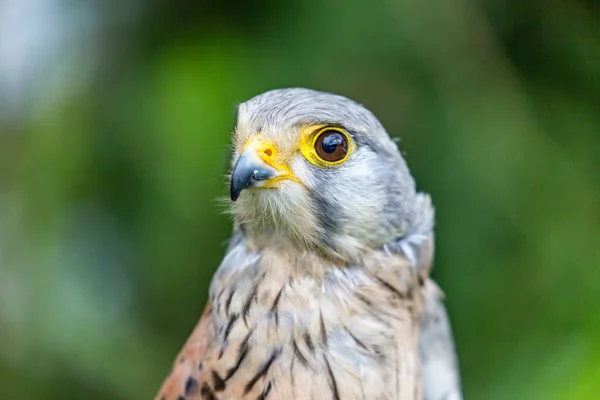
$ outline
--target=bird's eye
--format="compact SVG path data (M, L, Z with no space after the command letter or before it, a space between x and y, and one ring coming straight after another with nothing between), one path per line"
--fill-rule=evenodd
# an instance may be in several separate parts
M337 130L331 129L326 129L318 135L314 144L315 146L315 151L319 158L328 163L336 163L345 159L348 154L349 146L347 135Z
M300 138L298 144L298 148L306 160L310 163L321 168L329 168L339 166L348 160L351 154L357 148L352 140L350 134L340 127L329 125L309 125L301 128L300 132Z

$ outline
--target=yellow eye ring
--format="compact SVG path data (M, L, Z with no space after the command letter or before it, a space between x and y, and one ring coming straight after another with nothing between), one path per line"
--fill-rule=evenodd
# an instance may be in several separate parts
M354 148L354 144L349 134L344 130L336 126L320 126L316 129L312 129L308 134L303 135L300 146L300 149L305 158L314 165L321 167L334 167L342 164L348 159Z

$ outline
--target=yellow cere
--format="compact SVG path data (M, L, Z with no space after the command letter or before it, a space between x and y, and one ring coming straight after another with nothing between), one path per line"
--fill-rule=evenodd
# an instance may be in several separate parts
M346 131L339 127L328 125L310 125L300 129L299 149L305 158L312 164L317 166L326 168L333 167L343 164L348 159L355 148L355 145L350 136ZM315 144L321 134L326 131L336 131L345 136L348 143L348 153L341 159L334 162L324 160L318 155L315 149Z
M265 181L259 186L262 188L272 188L276 187L278 182L282 180L291 180L301 184L302 183L292 172L287 163L283 162L279 158L279 151L276 145L272 142L263 138L259 133L247 140L244 144L240 153L243 153L247 148L251 147L259 158L266 164L280 172L281 174Z

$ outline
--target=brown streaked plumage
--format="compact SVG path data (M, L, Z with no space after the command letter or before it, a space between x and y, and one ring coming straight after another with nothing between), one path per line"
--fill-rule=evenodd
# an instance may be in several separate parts
M360 105L342 97L301 89L270 91L241 105L234 140L235 154L231 185L236 230L224 259L211 283L211 303L175 362L172 371L155 398L159 400L204 399L299 399L331 399L458 400L462 399L453 343L438 289L428 276L433 258L433 207L428 196L417 192L403 159L375 117ZM326 162L314 157L331 153ZM307 146L324 146L314 153ZM323 132L330 137L311 140ZM335 147L345 140L344 148Z
M361 287L350 288L350 282L341 282L322 275L316 282L295 282L285 278L279 271L269 270L264 278L266 284L258 286L254 295L254 287L221 295L221 301L232 301L228 311L224 305L218 314L211 313L209 305L196 329L175 362L172 372L160 391L156 399L212 399L256 399L262 397L271 399L298 398L353 398L351 394L377 389L383 397L390 387L362 385L355 375L356 371L348 371L343 365L350 360L340 360L330 353L329 342L332 335L342 335L342 344L356 349L365 358L364 365L374 371L380 363L394 364L393 371L400 368L400 363L417 371L415 361L399 360L398 353L408 349L394 349L401 340L409 344L408 348L416 348L418 328L417 314L409 310L417 310L420 303L417 279L409 263L395 255L393 259L381 252L370 260L375 267L381 261L405 270L407 281L389 283L376 268L361 277ZM327 300L321 285L349 285L344 312L334 318L323 316L322 307L337 308L343 304ZM401 377L388 374L379 381L393 383L396 398L408 398L396 384L397 379L406 388L415 386L416 374ZM308 306L311 311L305 311L309 319L292 316L293 310ZM376 340L360 326L364 321L377 330ZM313 304L306 304L307 292L319 299ZM244 323L243 314L248 307L249 324ZM280 326L279 318L285 318L288 329ZM263 255L266 264L277 255ZM226 282L234 277L222 277ZM314 390L307 391L312 385L316 385ZM317 261L310 258L302 262ZM215 324L215 319L224 322ZM262 321L262 325L251 321Z

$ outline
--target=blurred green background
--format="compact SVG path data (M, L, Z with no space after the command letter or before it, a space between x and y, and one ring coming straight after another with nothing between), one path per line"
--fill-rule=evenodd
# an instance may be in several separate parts
M392 135L402 137L401 147L421 189L431 193L437 208L437 252L435 277L445 290L459 352L466 399L600 399L600 6L591 1L527 0L401 0L369 3L357 0L301 1L130 1L0 0L0 399L151 399L202 311L210 279L221 258L232 225L216 199L227 194L225 177L235 105L264 90L299 85L354 97L377 114Z

